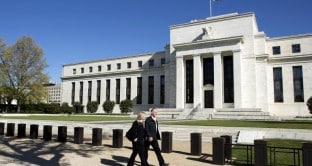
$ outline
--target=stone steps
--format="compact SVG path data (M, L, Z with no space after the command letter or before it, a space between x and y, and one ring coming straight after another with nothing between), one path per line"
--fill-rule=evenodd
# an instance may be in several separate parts
M268 112L264 112L260 110L262 109L256 108L241 108L237 109L231 108L226 108L224 109L217 109L216 112L213 113L212 118L212 119L225 120L271 120L272 118Z

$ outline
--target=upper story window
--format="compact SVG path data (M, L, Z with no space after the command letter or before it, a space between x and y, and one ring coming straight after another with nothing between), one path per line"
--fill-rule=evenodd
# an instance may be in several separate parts
M89 67L89 72L92 73L93 71L93 67Z
M130 69L131 67L131 62L127 62L127 68Z
M301 51L300 44L293 44L292 47L292 53L300 53Z
M110 71L111 69L111 65L109 63L107 66L107 71Z
M141 68L142 66L142 61L138 61L138 67Z
M166 59L165 58L161 58L161 65L164 65L166 61Z
M120 70L121 68L121 63L117 63L117 69Z
M73 69L73 74L76 74L76 69Z
M273 46L272 49L273 55L276 55L281 54L280 46Z
M84 68L81 68L81 73L84 73Z
M100 64L98 67L98 72L101 72L102 70L102 66Z
M149 66L152 67L154 66L154 59L150 59L149 62Z

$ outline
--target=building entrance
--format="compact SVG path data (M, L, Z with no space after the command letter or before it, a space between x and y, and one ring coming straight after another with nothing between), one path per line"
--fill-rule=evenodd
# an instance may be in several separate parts
M213 102L213 90L205 90L204 93L204 107L207 108L213 108L214 107Z

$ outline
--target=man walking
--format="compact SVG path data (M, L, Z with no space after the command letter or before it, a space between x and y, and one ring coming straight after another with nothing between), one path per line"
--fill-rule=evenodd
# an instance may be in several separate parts
M160 140L160 134L158 128L158 122L156 118L158 113L156 108L152 108L151 111L151 116L145 119L145 127L147 138L147 140L145 144L145 151L146 155L145 156L147 161L148 155L148 150L150 146L151 144L156 155L160 166L166 166L169 164L166 164L161 154L160 147L159 148L158 140Z

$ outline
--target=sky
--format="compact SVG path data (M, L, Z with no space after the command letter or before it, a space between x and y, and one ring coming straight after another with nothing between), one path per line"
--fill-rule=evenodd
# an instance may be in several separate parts
M169 27L173 25L185 23L195 19L201 19L209 17L209 0L0 0L0 37L10 46L23 36L31 36L39 46L43 49L45 58L48 65L46 72L50 77L51 82L61 83L62 69L62 65L67 64L104 59L145 53L159 51L163 51L166 44L169 44ZM254 12L257 20L259 31L264 31L268 37L275 37L301 34L312 33L312 12L311 8L312 4L312 0L219 0L212 3L212 12L214 16L236 12L241 13Z

